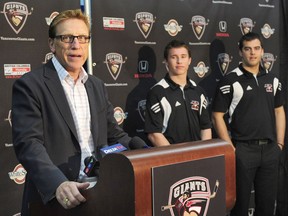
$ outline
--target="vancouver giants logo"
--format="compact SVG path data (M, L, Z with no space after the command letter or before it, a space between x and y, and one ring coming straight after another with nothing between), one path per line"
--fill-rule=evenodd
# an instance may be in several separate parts
M214 189L211 195L209 181L206 177L201 177L195 176L197 177L190 177L181 180L177 182L170 187L170 191L169 196L168 205L162 206L161 209L163 211L170 210L171 216L187 216L185 215L194 216L206 216L208 211L210 200L215 197L219 186L219 181L217 180L214 187Z
M115 53L108 53L107 55L106 53L106 58L104 62L106 65L113 79L116 80L121 72L122 64L126 62L123 59L121 54Z
M200 40L203 35L204 34L207 23L205 18L203 16L197 15L192 17L191 22L192 29L197 39Z
M272 94L273 90L273 85L271 84L265 84L264 87L266 90L266 92L271 92Z
M242 18L241 17L239 26L242 33L244 35L252 31L252 30L254 26L253 21L249 18Z
M223 76L227 73L228 68L231 61L231 59L227 53L221 53L219 54L218 55L217 61L218 65L218 66Z
M266 70L271 71L273 67L274 63L276 60L276 59L272 53L264 53L262 57L262 64Z
M147 12L139 12L135 15L135 19L134 21L136 22L137 26L142 34L145 38L146 39L149 35L152 29L153 25L153 24L155 21L155 20L152 13Z
M13 29L16 34L17 34L21 31L25 24L28 16L32 14L33 8L31 8L31 12L29 14L28 10L27 5L24 4L19 2L7 2L4 4L3 11L0 12L3 13L4 13L6 19L11 28Z

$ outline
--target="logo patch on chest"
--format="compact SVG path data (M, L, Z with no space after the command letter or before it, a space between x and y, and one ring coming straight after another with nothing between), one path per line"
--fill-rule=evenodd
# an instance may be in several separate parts
M198 111L199 109L199 101L192 100L190 103L191 105L191 109L194 110Z

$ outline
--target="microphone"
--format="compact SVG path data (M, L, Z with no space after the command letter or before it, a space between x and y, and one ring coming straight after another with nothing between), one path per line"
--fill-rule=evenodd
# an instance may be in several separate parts
M127 150L127 148L122 145L123 144L117 143L116 144L102 148L101 147L100 152L103 157L108 154L120 152Z
M95 176L98 174L97 170L99 170L100 164L98 160L92 155L93 156L88 157L87 156L84 160L85 167L83 171L88 177Z
M129 145L129 148L133 150L138 149L144 149L149 148L151 147L147 145L140 137L136 136L134 136L130 141L128 145Z

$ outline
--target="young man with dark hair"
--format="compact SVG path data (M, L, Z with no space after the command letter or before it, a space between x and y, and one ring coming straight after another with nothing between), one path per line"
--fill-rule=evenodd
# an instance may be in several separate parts
M148 138L154 146L161 146L186 142L200 140L211 139L211 122L207 107L208 105L204 90L188 77L188 71L191 60L191 52L186 44L181 41L173 40L165 46L164 56L166 67L168 71L165 77L156 84L148 93L146 104L145 123L145 132L148 133Z
M281 84L276 74L270 71L270 73L261 66L261 59L264 51L260 35L250 32L243 36L239 42L239 53L242 59L242 63L235 69L226 75L220 82L212 106L212 118L216 132L220 138L230 143L235 147L236 163L236 203L231 212L231 216L247 216L250 200L252 185L254 185L255 195L255 215L260 216L272 216L274 211L277 189L277 176L279 157L284 144L285 122L285 115L283 106L284 100ZM224 120L224 115L228 112L228 120L230 127L229 132Z

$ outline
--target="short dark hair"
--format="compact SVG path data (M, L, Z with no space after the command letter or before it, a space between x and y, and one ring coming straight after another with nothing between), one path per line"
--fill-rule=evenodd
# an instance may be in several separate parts
M173 40L167 44L164 50L164 59L167 60L168 60L168 56L170 49L174 48L178 48L183 47L187 49L189 57L191 58L191 50L190 50L188 45L183 41L175 40Z
M250 32L246 34L241 37L238 43L238 46L240 51L242 50L244 41L251 41L257 39L259 40L262 48L263 48L263 43L260 35L254 32Z

